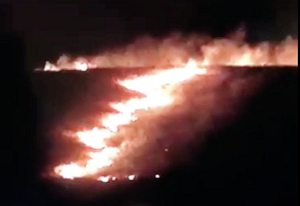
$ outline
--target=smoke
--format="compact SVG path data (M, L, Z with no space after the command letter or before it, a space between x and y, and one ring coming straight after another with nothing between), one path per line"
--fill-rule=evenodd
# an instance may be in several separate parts
M242 77L233 76L221 71L216 76L212 77L206 72L212 67L216 68L224 66L262 66L269 65L282 66L298 66L298 40L290 38L278 43L265 42L254 45L244 42L245 34L244 30L239 30L226 38L214 39L206 36L174 34L165 38L154 38L150 36L145 36L124 47L111 49L97 55L76 57L74 58L64 55L54 64L47 62L44 71L58 71L66 69L84 71L88 69L149 67L157 69L157 74L150 74L119 82L121 86L134 92L138 92L145 95L145 98L129 100L124 103L120 102L112 106L118 113L108 115L101 120L101 127L96 126L91 130L76 133L79 141L98 152L87 152L84 158L74 163L55 166L55 173L65 178L92 176L108 179L125 176L131 180L133 174L150 174L186 159L193 141L202 143L209 132L230 123L239 112L244 103L259 86L261 82L259 77ZM205 71L195 81L190 78L199 75L202 67Z
M135 164L135 168L144 167L148 173L152 170L164 170L175 165L188 162L191 158L191 156L195 150L199 151L199 147L202 147L210 133L218 130L221 128L231 124L238 116L249 99L261 86L263 82L262 76L258 75L251 75L244 77L237 75L230 75L221 72L219 76L215 76L210 79L206 77L202 78L200 77L182 86L178 91L176 96L180 97L177 104L165 111L163 116L156 116L151 122L144 118L143 126L146 134L153 138L147 141L153 143L152 147L146 150L142 147L149 147L149 143L141 146L138 150L133 150L137 156L137 151L142 151L146 153L139 154L140 160L131 162ZM169 148L166 153L163 147ZM151 123L153 125L144 126ZM137 139L142 137L136 137Z
M233 122L242 110L247 101L262 84L262 79L260 75L241 76L241 75L226 74L226 72L220 72L219 75L211 77L206 76L198 77L191 81L181 85L176 91L176 103L166 108L152 110L140 114L141 118L119 133L118 137L111 139L107 144L115 144L115 146L126 145L120 153L122 155L116 159L112 167L106 169L105 174L114 174L116 175L133 173L142 176L150 176L159 171L163 171L178 164L186 163L191 157L191 153L201 147L210 133Z
M189 35L184 35L179 33L175 33L165 38L155 38L147 35L137 39L129 45L119 48L113 48L102 53L90 56L71 57L63 54L54 64L47 62L44 71L58 71L63 69L78 70L85 70L93 68L118 68L147 67L166 67L182 65L186 63L191 59L195 60L202 65L218 65L241 66L262 66L266 65L281 66L298 66L298 40L288 37L284 40L280 42L264 42L254 45L252 45L244 41L245 33L243 30L239 30L226 38L213 39L210 37L193 34Z

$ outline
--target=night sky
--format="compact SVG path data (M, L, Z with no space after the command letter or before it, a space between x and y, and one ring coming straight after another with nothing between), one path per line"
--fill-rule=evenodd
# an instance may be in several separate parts
M250 39L261 40L268 40L281 39L290 34L297 34L297 28L298 0L277 0L251 1L229 0L225 1L215 0L203 0L199 1L193 0L161 1L146 0L106 1L87 0L81 3L50 3L46 1L33 1L22 3L7 4L6 9L7 23L15 33L22 37L26 47L26 62L29 70L43 65L46 60L53 60L63 53L78 54L94 53L102 49L122 45L143 34L162 35L175 31L186 33L196 32L210 34L214 36L223 36L239 27L242 23L246 25Z
M2 80L3 98L1 107L4 121L4 126L1 156L4 165L0 204L5 205L73 205L70 200L55 199L45 188L39 180L36 148L38 147L36 135L39 123L41 105L33 91L32 85L26 72L43 65L46 60L56 60L62 53L77 54L91 54L103 49L125 44L138 36L145 34L160 36L176 31L187 33L207 33L213 36L223 36L237 28L241 23L245 23L249 32L249 41L273 40L281 39L290 34L298 36L298 0L243 1L235 0L223 1L219 0L177 1L153 1L147 0L131 1L106 1L86 0L81 3L51 3L41 1L1 1L7 4L0 4L0 39ZM160 201L165 197L169 201L167 205L173 205L178 202L183 206L186 200L203 202L199 205L298 205L298 167L297 148L298 138L298 71L293 69L271 74L278 78L250 103L249 109L239 123L218 134L223 140L211 139L207 151L201 158L196 170L192 168L183 168L173 173L143 194L139 193L151 202ZM233 145L237 150L231 149L225 150ZM195 180L192 175L202 177ZM223 151L223 155L215 151ZM179 180L174 184L174 179ZM187 190L181 192L182 188Z

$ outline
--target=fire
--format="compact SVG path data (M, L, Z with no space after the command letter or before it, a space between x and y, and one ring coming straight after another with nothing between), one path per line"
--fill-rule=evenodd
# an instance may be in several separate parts
M79 142L90 148L95 149L96 151L86 153L87 159L83 161L85 163L78 163L74 162L69 164L63 164L56 167L54 171L58 175L64 178L70 179L96 175L108 167L112 166L122 151L122 143L120 147L112 147L107 144L107 140L114 138L119 133L120 127L131 124L132 122L137 121L139 117L136 113L141 110L150 110L161 107L165 107L173 104L177 96L172 94L178 84L188 80L192 78L196 75L202 75L206 74L206 69L198 67L196 62L191 60L185 67L159 71L147 75L134 78L131 79L119 80L118 84L130 90L138 92L145 96L141 98L132 98L125 102L111 103L111 107L117 111L117 113L108 114L100 120L99 127L95 127L91 130L75 132ZM97 179L106 183L108 180L106 176L101 176ZM135 180L135 175L129 175L128 180Z
M119 158L127 158L122 156L128 144L125 137L120 144L112 146L108 142L121 135L126 136L126 127L139 120L140 116L138 111L145 111L168 107L176 102L177 98L175 91L182 82L189 80L198 75L205 75L209 65L253 66L272 65L298 66L298 40L291 39L289 38L279 44L275 45L268 43L262 43L254 46L238 41L227 39L222 39L211 41L205 41L194 36L184 39L178 35L174 37L162 40L153 39L148 37L137 41L124 49L120 49L90 57L83 57L72 59L66 56L62 56L55 65L47 62L44 71L58 71L64 69L73 69L83 71L93 68L136 67L153 67L155 64L155 70L149 74L128 79L118 80L116 83L129 90L140 93L143 97L136 97L124 102L113 102L109 105L116 111L114 113L110 113L100 119L99 124L90 130L75 132L76 139L82 144L86 146L89 150L85 152L85 157L79 160L66 164L61 164L54 168L54 173L62 178L71 179L85 177L92 177L100 181L105 182L114 181L123 177L112 175L106 176L107 169L114 166ZM134 180L137 174L128 174L125 178L129 180ZM170 69L156 69L160 66L164 68L167 66ZM157 173L154 178L161 178Z
M265 42L254 45L249 44L238 39L231 39L225 38L212 40L207 38L203 38L193 35L189 37L185 37L177 34L168 38L162 39L156 39L148 37L141 38L124 48L115 49L98 55L73 58L63 55L53 64L47 61L43 71L58 71L64 69L77 70L84 71L88 69L99 68L156 67L175 67L179 65L183 66L192 58L200 65L204 66L213 65L246 66L263 66L267 65L274 66L298 66L298 40L289 37L283 41L276 44L274 43Z

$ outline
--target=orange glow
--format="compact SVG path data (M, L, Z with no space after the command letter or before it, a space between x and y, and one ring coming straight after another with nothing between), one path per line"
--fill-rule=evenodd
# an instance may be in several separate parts
M194 59L198 65L206 66L213 65L246 66L262 66L266 65L275 66L298 66L298 40L290 38L278 43L273 43L265 42L254 45L249 44L240 40L230 39L222 39L208 40L208 38L202 38L195 35L184 37L186 36L176 34L168 38L162 39L157 39L149 37L141 38L125 47L111 50L97 55L72 58L65 55L61 56L54 64L47 62L43 69L45 71L58 71L64 69L86 71L87 69L100 68L111 68L150 67L176 67L185 65L190 59Z
M54 64L47 62L44 71L58 71L64 69L73 69L83 71L94 68L132 67L155 66L156 69L145 75L127 79L118 80L116 83L129 90L142 94L144 96L139 98L135 97L123 102L113 102L109 104L116 112L107 114L100 119L98 125L94 125L93 129L89 130L75 132L76 140L85 146L88 150L83 157L73 162L59 165L54 168L54 173L61 178L71 179L85 177L91 177L103 182L114 181L121 178L117 175L107 176L107 169L113 167L126 151L131 142L123 137L121 144L112 147L108 142L120 136L124 136L128 135L126 128L141 118L140 111L150 111L160 108L165 108L177 102L176 90L180 84L193 78L198 75L207 75L207 66L212 65L247 66L276 65L298 66L298 40L288 39L276 45L268 43L264 43L254 46L244 43L227 39L222 39L206 42L205 44L196 37L184 40L180 35L163 40L157 40L150 38L139 40L125 48L90 57L80 57L73 59L63 56ZM136 179L136 174L127 174L125 179L132 180ZM154 178L161 178L157 173ZM161 66L168 69L157 69ZM168 148L164 148L165 152L168 152Z
M75 132L79 142L80 142L86 146L97 150L94 152L90 152L86 154L87 159L85 159L83 164L74 162L72 163L59 165L54 170L56 174L64 178L72 179L87 176L92 176L98 174L104 169L113 165L115 159L119 157L120 153L122 152L122 148L118 147L112 147L108 146L106 140L114 138L119 132L119 128L124 125L129 125L133 122L138 120L139 116L135 114L141 110L152 110L159 107L165 107L172 104L176 98L172 93L178 84L190 79L197 75L202 75L206 74L206 69L200 68L197 65L195 61L190 61L185 67L159 71L143 76L131 79L119 80L118 83L119 84L127 89L138 92L145 96L141 98L132 98L125 102L111 103L111 107L115 109L118 113L109 114L101 119L99 123L99 127L95 127L91 130ZM110 179L105 176L101 176L97 179L106 183ZM135 180L135 175L129 175L128 180Z

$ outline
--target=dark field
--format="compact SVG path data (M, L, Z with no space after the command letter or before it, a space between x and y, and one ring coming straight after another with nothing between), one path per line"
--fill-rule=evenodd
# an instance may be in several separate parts
M84 180L71 181L54 179L43 177L41 173L49 164L59 160L49 159L49 153L56 151L62 155L68 153L68 141L61 140L58 134L65 128L71 128L80 122L78 119L82 118L83 124L87 124L89 115L97 111L109 111L105 103L111 100L125 99L133 95L110 82L116 78L142 72L135 70L98 70L85 72L67 71L56 73L45 73L37 72L32 74L32 87L36 101L36 107L37 114L35 122L30 122L37 131L31 146L33 150L31 158L23 161L21 165L31 164L35 174L32 180L28 180L24 187L18 191L20 201L27 205L137 205L141 203L148 205L271 205L296 205L298 196L298 145L298 68L221 68L222 73L230 75L224 82L244 77L259 76L264 80L260 87L234 122L210 133L205 146L191 157L194 160L180 166L173 167L163 174L160 179L146 178L137 181L106 184ZM206 78L220 78L217 73ZM20 173L17 177L22 181L25 177ZM221 83L214 87L223 87Z

